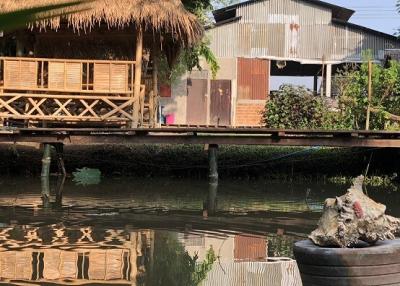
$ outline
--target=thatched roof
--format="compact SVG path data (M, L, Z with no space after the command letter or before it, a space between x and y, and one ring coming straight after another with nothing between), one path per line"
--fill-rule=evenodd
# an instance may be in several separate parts
M172 34L186 45L190 45L198 41L203 36L203 28L196 16L188 12L183 6L180 0L94 0L92 1L86 1L78 7L72 8L64 8L65 15L61 17L55 17L50 19L37 21L36 23L31 23L31 27L58 29L62 20L66 20L69 26L76 31L84 30L88 31L101 23L106 23L109 28L122 28L132 25L143 25L147 31L151 31ZM69 2L73 2L73 0L0 0L0 11L9 12L20 9ZM75 13L71 13L71 9L80 10ZM59 10L53 13L60 14Z

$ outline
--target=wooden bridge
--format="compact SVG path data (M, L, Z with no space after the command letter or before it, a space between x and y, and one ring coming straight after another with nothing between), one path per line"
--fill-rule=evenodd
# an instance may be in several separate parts
M400 132L388 131L336 131L314 130L293 130L244 127L244 128L200 126L168 126L170 127L125 129L115 128L4 128L0 130L0 143L30 143L76 145L115 144L199 144L222 145L262 145L285 146L315 146L338 147L355 147L400 148Z
M42 178L47 177L44 184L49 185L48 179L51 160L50 145L55 146L60 174L66 174L63 158L63 145L69 145L129 144L203 144L208 146L209 170L210 184L218 183L218 166L217 155L218 145L260 145L283 146L311 146L344 147L393 148L400 148L400 132L378 131L335 131L313 130L292 130L257 128L243 128L196 126L170 126L158 128L135 128L131 129L111 128L97 128L93 129L81 128L6 128L0 129L0 143L38 143L44 145L44 153L42 163Z

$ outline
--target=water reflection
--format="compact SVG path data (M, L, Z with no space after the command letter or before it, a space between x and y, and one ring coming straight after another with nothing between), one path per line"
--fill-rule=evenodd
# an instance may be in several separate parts
M218 186L199 181L176 181L166 180L148 181L124 179L106 180L99 186L76 186L70 181L62 178L49 182L21 178L9 179L0 179L0 281L12 285L46 285L100 284L107 285L196 285L199 280L203 280L202 285L282 285L283 281L289 285L301 285L295 265L291 259L293 242L304 238L315 227L324 198L340 195L345 189L330 185L295 185L255 183L222 183ZM398 203L399 195L395 194L390 195L372 190L369 195L377 196L388 205L389 212ZM206 262L212 252L217 260L210 266Z

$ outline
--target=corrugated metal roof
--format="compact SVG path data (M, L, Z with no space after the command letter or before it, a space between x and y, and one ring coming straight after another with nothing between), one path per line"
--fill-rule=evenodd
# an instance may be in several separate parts
M327 2L316 0L301 0L301 1L307 2L312 4L330 9L332 12L332 18L339 19L344 21L348 21L355 12L355 11L344 7L332 4ZM235 13L237 8L242 6L258 2L267 1L265 0L251 0L232 5L213 11L213 14L216 21L217 22L223 21L236 16Z
M333 20L331 11L329 8L312 4L308 1L292 0L271 0L267 1L255 1L243 3L235 7L235 21L218 26L208 30L212 50L218 58L234 58L238 57L253 58L264 58L274 60L289 60L312 64L324 62L330 63L353 62L362 61L364 50L372 50L375 60L381 60L386 49L400 48L400 41L392 36L355 25L341 21Z

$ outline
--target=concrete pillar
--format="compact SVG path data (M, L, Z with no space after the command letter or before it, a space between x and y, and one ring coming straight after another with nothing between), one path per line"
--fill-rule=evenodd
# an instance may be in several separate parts
M46 143L45 142L44 147L42 162L42 166L41 177L49 177L50 173L51 157L51 145Z
M217 205L217 198L218 186L218 182L210 182L209 185L208 193L206 202L205 203L205 207L204 211L206 211L207 217L209 216L207 215L213 215L216 213ZM204 212L203 214L204 217Z
M217 158L218 150L218 145L214 144L210 144L208 150L209 170L209 182L212 183L218 183L218 162Z
M63 152L64 146L63 144L55 144L54 146L56 150L57 159L58 171L58 175L61 176L66 177L67 173L66 172L64 161L64 156Z
M43 207L45 208L49 208L50 206L50 177L51 153L51 145L49 144L44 144L44 149L42 161L41 182L42 199Z
M326 75L326 97L331 97L332 85L332 64L327 64Z

